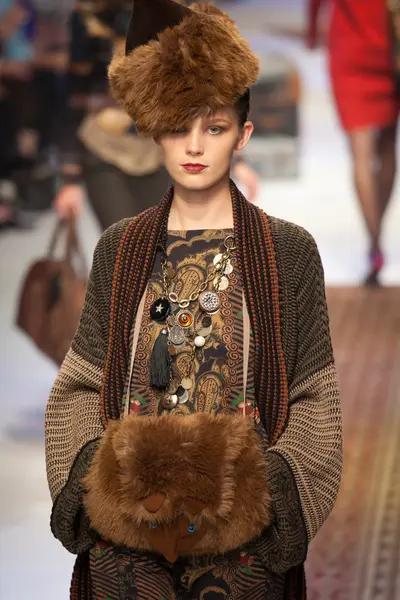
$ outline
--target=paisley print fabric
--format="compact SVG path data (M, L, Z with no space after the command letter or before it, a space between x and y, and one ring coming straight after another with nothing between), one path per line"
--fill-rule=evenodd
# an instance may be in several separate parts
M130 394L130 411L142 415L159 415L163 412L185 414L202 411L212 414L220 412L226 413L245 410L248 416L255 416L254 407L254 377L252 369L254 349L251 338L249 364L246 390L246 407L243 406L243 317L242 286L233 251L232 267L234 272L228 275L229 287L220 293L221 307L218 313L212 317L213 328L204 348L204 360L195 359L194 372L194 386L189 392L188 401L167 412L160 405L161 394L149 386L149 363L153 346L162 326L151 320L150 311L151 304L163 295L163 284L160 253L158 254L149 284L136 354ZM167 252L169 260L177 274L170 289L181 298L188 298L206 278L208 269L213 263L214 258L225 250L224 241L228 235L233 234L233 230L174 231L169 233ZM192 345L185 343L173 358L173 372L179 380L179 372L184 373L188 362ZM188 310L192 313L195 328L204 315L197 301L190 304ZM212 290L212 281L206 289Z

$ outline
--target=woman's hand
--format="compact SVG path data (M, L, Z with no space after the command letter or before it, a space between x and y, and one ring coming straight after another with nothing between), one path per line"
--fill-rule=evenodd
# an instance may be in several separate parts
M76 218L81 215L84 198L84 192L82 186L78 184L67 184L62 187L55 199L54 203L54 207L56 210L60 219Z

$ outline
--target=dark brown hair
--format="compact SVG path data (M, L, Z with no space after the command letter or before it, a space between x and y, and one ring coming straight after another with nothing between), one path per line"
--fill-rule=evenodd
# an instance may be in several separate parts
M237 114L238 119L239 123L239 127L243 127L247 120L248 120L248 116L250 111L250 89L246 89L248 90L241 96L239 98L235 103L234 107Z

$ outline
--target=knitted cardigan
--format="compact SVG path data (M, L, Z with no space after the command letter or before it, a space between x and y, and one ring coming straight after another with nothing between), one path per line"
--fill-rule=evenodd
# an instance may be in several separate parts
M264 532L260 552L266 568L277 573L289 572L305 561L308 545L332 510L340 484L342 460L341 410L337 378L332 349L324 285L324 274L318 250L312 236L299 226L268 216L269 229L273 245L279 284L279 306L280 334L286 373L289 406L287 420L279 438L265 448L268 468L268 479L273 503L274 523ZM51 525L53 533L70 552L80 555L78 565L94 542L94 535L82 508L83 489L82 480L88 471L104 430L104 416L101 410L101 398L104 388L103 376L107 365L112 289L118 282L114 267L123 236L132 223L132 219L126 219L110 227L102 236L96 248L83 311L77 332L52 389L46 412L46 457L48 481L53 503ZM305 598L304 581L297 576L291 584L292 592L286 598ZM75 590L75 598L87 598L84 593ZM267 422L270 415L264 414L263 421Z

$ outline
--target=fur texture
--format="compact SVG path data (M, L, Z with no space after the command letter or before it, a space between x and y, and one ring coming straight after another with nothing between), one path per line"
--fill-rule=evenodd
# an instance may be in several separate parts
M190 5L193 14L184 18L181 23L160 33L158 39L138 47L126 56L121 50L117 52L109 67L110 86L114 96L132 118L140 132L154 137L180 128L200 114L213 112L227 106L232 106L241 95L257 81L259 73L259 59L253 54L248 43L240 34L233 20L211 4L201 5Z
M258 436L251 421L240 416L221 415L214 418L201 412L187 417L139 417L132 415L123 420L111 423L104 435L90 470L84 481L86 489L85 506L92 525L104 538L132 548L159 549L160 545L154 537L163 535L173 523L193 523L200 534L188 541L182 535L177 542L178 554L222 553L235 548L259 535L271 520L271 503L266 475L267 471ZM158 521L161 528L157 531L149 529L149 523Z

